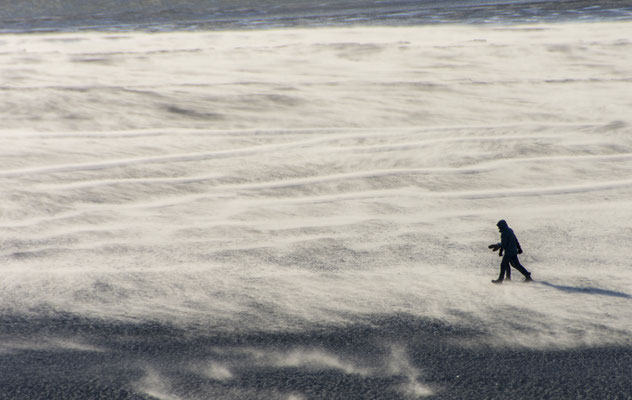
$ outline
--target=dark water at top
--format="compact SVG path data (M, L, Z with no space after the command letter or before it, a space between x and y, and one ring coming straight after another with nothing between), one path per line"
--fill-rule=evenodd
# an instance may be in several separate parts
M63 0L53 1L31 0L0 0L0 32L74 31L79 30L148 30L152 31L191 30L252 29L305 26L390 25L412 25L442 23L522 23L589 20L613 20L632 19L632 0L565 0L543 1L515 0L451 0L447 1L429 0L182 0Z

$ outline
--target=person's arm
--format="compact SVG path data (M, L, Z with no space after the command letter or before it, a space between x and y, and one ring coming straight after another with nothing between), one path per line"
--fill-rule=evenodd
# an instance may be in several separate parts
M501 231L501 242L499 243L500 247L499 256L502 256L504 252L509 245L509 243L511 239L509 234L507 231L503 231L502 233Z
M509 244L510 238L508 233L504 231L501 234L501 241L499 244L501 248L503 250L507 248Z

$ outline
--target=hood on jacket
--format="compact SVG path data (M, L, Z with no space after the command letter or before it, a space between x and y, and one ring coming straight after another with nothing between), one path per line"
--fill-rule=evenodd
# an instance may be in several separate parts
M506 221L504 220L500 220L496 225L500 231L504 230L508 228L508 225Z

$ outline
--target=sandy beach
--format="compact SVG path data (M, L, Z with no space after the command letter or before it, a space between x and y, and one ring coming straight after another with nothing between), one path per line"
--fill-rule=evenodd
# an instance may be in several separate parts
M0 245L0 398L239 399L376 399L409 398L564 399L593 398L624 399L632 397L632 281L630 235L632 231L632 22L476 26L364 27L217 32L109 33L92 32L2 35L0 59ZM516 232L525 251L521 259L536 281L525 285L515 270L512 284L492 285L501 259L486 246L499 240L495 223L503 217Z

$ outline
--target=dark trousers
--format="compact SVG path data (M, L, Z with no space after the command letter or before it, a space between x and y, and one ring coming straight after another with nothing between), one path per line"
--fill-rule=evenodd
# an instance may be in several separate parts
M521 274L525 276L525 278L530 277L530 273L522 266L519 260L517 255L510 256L504 255L501 262L499 280L503 280L506 275L506 279L511 279L510 265L517 269Z

